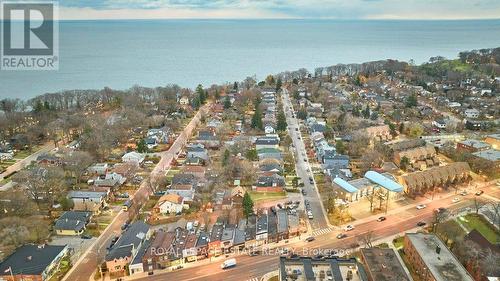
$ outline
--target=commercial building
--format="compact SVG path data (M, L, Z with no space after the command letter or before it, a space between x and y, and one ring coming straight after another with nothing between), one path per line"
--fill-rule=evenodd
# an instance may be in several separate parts
M411 280L404 265L399 260L396 252L390 248L378 248L365 248L361 249L361 260L364 266L369 281L409 281Z
M426 281L472 281L473 279L466 270L441 240L433 234L417 233L407 233L404 238L404 253L409 263L421 280Z
M380 189L390 197L394 199L399 197L403 190L403 186L399 184L391 174L387 173L380 174L380 173L373 171L368 171L363 178L347 181L339 177L333 178L333 186L334 190L337 194L338 198L348 202L357 201L374 193L378 189Z
M291 258L280 256L279 275L279 281L315 281L326 280L341 281L345 280L356 281L368 281L367 277L363 267L355 258L348 259L330 258L326 258L318 259L310 257L299 257Z

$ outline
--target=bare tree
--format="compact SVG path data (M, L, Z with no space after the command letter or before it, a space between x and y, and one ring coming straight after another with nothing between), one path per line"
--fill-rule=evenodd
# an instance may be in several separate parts
M372 248L373 246L372 244L374 236L373 233L374 235L373 231L370 231L360 237L365 245L366 248Z

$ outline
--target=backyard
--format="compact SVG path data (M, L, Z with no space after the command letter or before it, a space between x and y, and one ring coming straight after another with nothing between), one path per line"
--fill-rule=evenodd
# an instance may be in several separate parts
M463 217L459 217L458 222L459 220L460 224L470 231L475 229L479 232L490 242L494 244L498 242L497 240L500 234L499 232L495 230L493 226L481 215L475 214L469 214Z

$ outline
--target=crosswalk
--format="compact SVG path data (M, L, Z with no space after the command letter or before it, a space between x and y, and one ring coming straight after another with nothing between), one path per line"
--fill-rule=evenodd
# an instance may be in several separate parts
M322 229L316 230L312 232L312 235L315 236L323 235L331 232L335 229L331 228L324 228Z
M255 277L247 280L245 281L259 281L262 279Z

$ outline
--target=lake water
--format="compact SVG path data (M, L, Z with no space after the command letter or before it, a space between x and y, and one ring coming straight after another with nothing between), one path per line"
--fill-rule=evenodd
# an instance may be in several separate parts
M72 89L99 89L106 86L119 89L126 89L136 84L146 86L162 86L175 83L185 87L193 87L199 83L205 85L241 80L248 76L256 75L261 80L268 74L298 69L303 67L313 71L315 67L344 63L355 63L390 58L402 60L412 59L417 63L427 61L429 57L439 55L454 59L461 50L500 47L500 20L468 21L351 21L317 20L158 20L154 21L66 21L60 23L60 69L56 71L9 72L0 70L0 97L17 97L25 99L44 93Z

